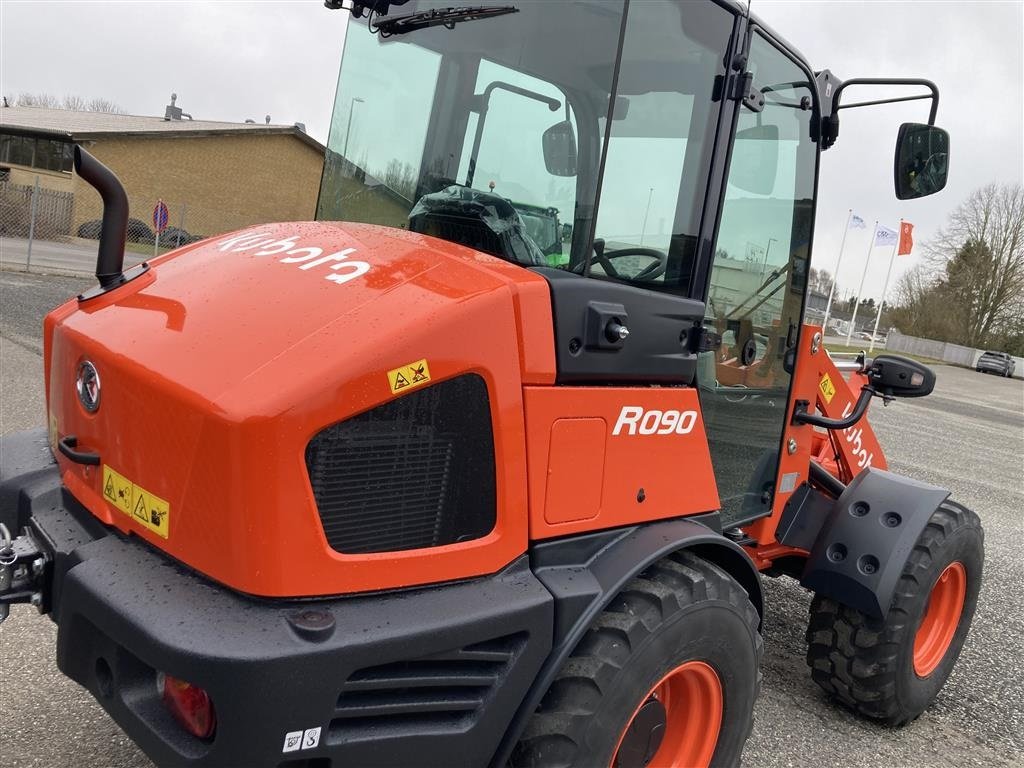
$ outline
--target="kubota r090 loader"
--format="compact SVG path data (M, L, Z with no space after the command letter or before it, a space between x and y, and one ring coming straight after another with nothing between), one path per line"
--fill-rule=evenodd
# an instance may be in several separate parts
M927 367L893 356L833 361L817 327L803 324L820 154L835 142L848 87L899 84L927 90L930 120L900 127L894 164L896 196L910 201L945 186L949 136L934 125L939 92L928 80L841 79L819 70L736 2L583 0L449 7L443 2L354 0L315 222L261 225L184 247L123 272L126 201L116 176L80 147L74 167L104 198L96 285L44 319L47 427L3 439L0 497L0 605L29 601L58 624L57 661L160 766L696 766L736 764L750 730L762 652L760 572L792 577L814 592L808 631L810 674L834 699L866 716L900 725L922 713L946 680L969 630L982 574L982 532L977 515L949 499L946 490L892 474L864 413L871 400L928 395L935 381Z

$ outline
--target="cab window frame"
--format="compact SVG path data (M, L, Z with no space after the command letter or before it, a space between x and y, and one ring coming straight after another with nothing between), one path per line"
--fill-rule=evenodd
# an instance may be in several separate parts
M718 136L715 149L716 155L713 161L721 161L721 166L713 166L710 177L711 183L718 186L716 195L706 195L701 234L701 254L695 261L695 274L690 297L706 303L710 292L711 273L718 242L718 235L726 197L728 176L741 112L744 108L739 100L729 100L729 129ZM738 27L733 36L743 42L732 55L748 60L754 35L759 34L763 39L797 66L807 78L811 93L811 140L815 147L815 157L812 187L813 203L810 223L810 237L807 254L808 266L812 262L819 187L821 155L822 149L819 130L813 129L821 124L822 106L817 77L807 61L796 51L770 29L742 15L737 15ZM799 323L796 344L800 344L803 324ZM801 306L801 319L806 308L806 291Z

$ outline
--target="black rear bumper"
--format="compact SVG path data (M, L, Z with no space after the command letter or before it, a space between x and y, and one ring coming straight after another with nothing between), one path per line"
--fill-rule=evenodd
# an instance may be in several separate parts
M254 599L215 585L137 540L107 530L62 489L42 430L4 438L0 471L0 520L16 531L27 525L50 557L44 593L58 630L57 664L64 673L88 689L113 718L157 764L207 766L486 766L552 646L553 597L531 573L525 557L492 577L405 592L312 601ZM218 729L210 742L186 734L163 706L155 680L161 671L207 689L216 710ZM318 747L284 752L287 734L321 728ZM267 557L289 558L301 569L301 552L267 552Z

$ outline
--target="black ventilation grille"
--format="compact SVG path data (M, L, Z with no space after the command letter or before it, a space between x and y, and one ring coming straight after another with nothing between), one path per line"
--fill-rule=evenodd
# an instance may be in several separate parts
M527 639L527 633L518 633L443 653L361 669L352 674L344 684L330 728L332 738L360 738L372 733L394 735L411 735L449 730L462 731L475 721L488 697L503 681Z
M306 448L307 469L326 538L334 550L348 554L397 551L438 546L484 537L493 529L496 517L494 450L486 383L473 373L420 389L319 432Z

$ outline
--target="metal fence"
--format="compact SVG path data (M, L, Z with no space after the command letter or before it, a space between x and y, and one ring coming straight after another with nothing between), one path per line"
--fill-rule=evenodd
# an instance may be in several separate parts
M3 180L0 184L0 235L8 237L51 239L69 236L71 232L74 207L74 195L70 192L49 189L38 184L32 185L15 184Z
M37 176L35 184L19 184L0 180L0 267L11 269L90 273L94 266L96 243L101 232L102 200L89 188L75 192L50 189L40 184ZM149 258L187 244L255 224L251 214L241 210L231 210L230 201L221 209L192 204L185 200L159 200L155 198L129 195L129 219L127 231L126 258L128 262ZM154 223L154 208L162 201L168 211L165 226L159 233Z
M203 239L253 224L251 217L223 209L216 209L191 204L187 201L161 200L129 195L129 218L127 234L127 248L129 252L147 253L161 253ZM80 239L91 240L99 239L101 210L98 206L82 207L76 212L76 224L73 236ZM167 211L165 228L158 233L154 213L159 202L163 204Z
M934 359L965 367L974 367L983 351L973 348L941 341L910 336L893 329L888 336L885 347L886 351L906 353ZM1018 378L1024 377L1024 358L1016 357L1014 376Z

